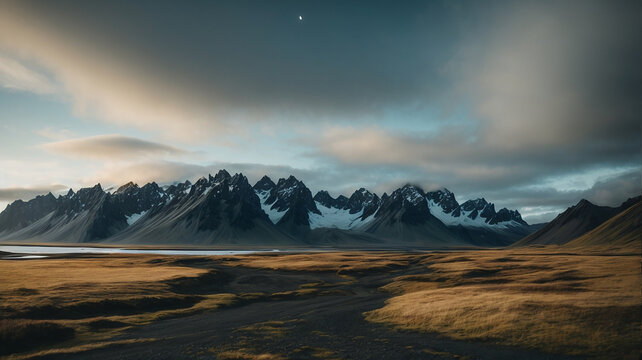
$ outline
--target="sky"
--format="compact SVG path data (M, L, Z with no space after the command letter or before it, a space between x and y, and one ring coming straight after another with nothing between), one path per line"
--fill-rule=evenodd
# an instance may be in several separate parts
M10 1L0 1L0 210L15 199L27 199L50 191L57 194L100 182L105 189L132 181L143 184L152 180L162 184L194 179L222 168L243 173L253 182L266 173L275 180L293 174L315 192L324 188L333 195L348 194L363 186L381 195L409 182L430 190L447 187L461 201L481 196L501 207L517 208L529 223L548 221L583 197L600 205L614 206L642 192L642 42L642 2L636 1L284 1Z

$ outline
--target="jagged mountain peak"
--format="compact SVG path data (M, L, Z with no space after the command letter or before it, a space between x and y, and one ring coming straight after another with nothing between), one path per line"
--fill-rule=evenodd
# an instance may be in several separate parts
M313 198L315 201L328 208L333 207L335 199L330 195L328 191L322 190L321 190L317 192Z
M407 184L402 187L395 190L388 197L385 193L381 199L381 203L380 207L376 213L374 218L387 218L386 222L390 225L397 222L404 224L413 225L423 224L427 222L432 218L425 198L425 194L421 188L415 185Z
M240 181L247 180L247 178L242 174L244 173L235 173L232 177L231 175L230 181L233 183L237 183Z
M482 218L484 223L489 223L496 214L494 204L488 202L483 198L479 198L465 201L460 207L463 212L467 212L463 215L473 220L477 220L478 218Z
M290 175L287 179L285 178L280 178L277 183L276 186L278 188L284 188L300 186L302 185L305 186L302 181L298 180L297 178L292 175Z
M321 213L317 207L310 191L303 182L291 175L287 179L283 178L279 179L276 185L267 191L262 191L255 185L255 192L261 194L262 206L264 210L269 216L272 222L281 226L286 227L293 231L298 231L303 228L309 228L309 213L321 215Z
M489 203L483 197L481 198L473 199L465 201L462 205L461 203L463 209L467 211L474 210L474 209L481 210L485 208Z
M411 184L407 184L402 187L394 191L391 195L391 199L401 198L405 202L412 203L410 204L416 205L424 201L425 194L423 190L418 186Z
M450 191L445 188L439 190L428 192L426 194L426 199L442 209L444 213L459 217L459 204L456 199L454 194Z
M375 213L380 205L380 200L378 196L362 187L354 192L350 197L346 205L346 208L349 209L350 214L355 214L363 210L362 214L361 216L362 220Z
M139 186L131 181L123 185L118 188L115 193L121 193L131 188L139 188L137 187Z
M333 198L328 191L322 190L317 192L313 199L318 203L325 207L330 208L343 209L347 208L348 203L349 199L343 195L339 195L337 198Z
M77 197L83 198L104 194L104 192L100 183L98 183L92 187L82 188L77 191L76 196Z
M257 191L268 191L274 188L276 185L272 180L271 178L266 175L265 175L254 185L254 189Z
M494 217L493 217L487 222L492 225L504 222L514 221L523 225L528 225L522 218L520 213L516 210L511 210L504 207L497 212Z
M208 178L202 177L201 177L191 186L190 190L189 195L192 196L195 194L200 194L207 190L209 187L213 185L213 184Z
M230 178L229 181L230 190L235 189L241 189L244 191L248 189L253 190L252 186L250 185L248 180L246 176L245 176L241 173L237 173Z
M295 192L300 189L308 189L303 182L298 180L294 176L290 175L287 179L283 178L280 178L277 183L272 192L276 191L280 196L284 196L286 197L290 196L290 194Z
M156 182L151 182L146 184L140 189L149 189L160 190L160 188Z
M213 180L215 182L221 182L225 180L226 179L230 179L231 177L230 173L226 170L224 169L220 169L214 177Z

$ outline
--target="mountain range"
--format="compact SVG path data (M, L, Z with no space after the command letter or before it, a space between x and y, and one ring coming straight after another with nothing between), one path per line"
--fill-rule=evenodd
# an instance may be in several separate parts
M245 245L343 245L349 246L370 245L432 247L475 246L503 246L511 244L539 228L526 223L517 210L502 209L496 211L494 205L481 198L458 204L454 194L446 189L426 192L418 186L409 184L380 196L363 188L358 189L349 197L341 195L335 198L326 191L319 191L314 195L304 183L292 176L274 181L265 175L253 187L242 173L233 175L221 169L215 176L202 177L193 184L189 181L162 187L153 182L140 187L130 182L112 192L103 190L100 184L56 197L50 193L28 201L16 200L0 214L0 240L12 241L82 243L94 242L154 244Z

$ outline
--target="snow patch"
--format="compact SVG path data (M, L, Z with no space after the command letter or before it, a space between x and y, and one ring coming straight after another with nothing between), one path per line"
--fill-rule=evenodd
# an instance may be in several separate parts
M372 220L373 216L369 217L363 221L359 218L363 215L363 210L357 213L351 214L349 213L349 209L330 208L322 205L318 202L315 201L317 207L321 214L321 215L311 212L309 212L310 229L321 228L335 228L344 230L348 230L364 224Z
M133 214L131 215L126 217L126 218L128 225L131 225L137 221L148 212L146 211L141 211L143 212Z
M275 209L271 209L271 204L265 204L270 194L269 190L264 191L256 191L257 196L259 197L262 210L267 214L271 222L274 224L278 223L288 210L279 211Z
M442 209L440 205L431 200L426 199L430 212L434 216L447 226L454 226L461 225L465 227L490 228L496 229L500 228L517 227L522 225L517 222L512 220L495 224L486 223L486 219L478 215L475 219L470 219L469 214L475 210L467 211L462 209L459 217L452 216L452 213L447 213Z

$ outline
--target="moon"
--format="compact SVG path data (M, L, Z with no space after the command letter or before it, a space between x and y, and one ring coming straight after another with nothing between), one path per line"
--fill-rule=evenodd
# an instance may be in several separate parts
M302 21L303 19L303 18L300 14L298 17L299 21Z

